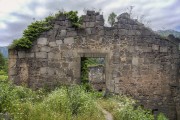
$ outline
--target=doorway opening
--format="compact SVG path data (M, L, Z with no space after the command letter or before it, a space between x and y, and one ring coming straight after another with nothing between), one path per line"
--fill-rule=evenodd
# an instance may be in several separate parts
M94 90L100 91L100 92L105 90L106 86L105 73L105 58L101 57L81 57L81 84L85 85L87 90L93 89Z

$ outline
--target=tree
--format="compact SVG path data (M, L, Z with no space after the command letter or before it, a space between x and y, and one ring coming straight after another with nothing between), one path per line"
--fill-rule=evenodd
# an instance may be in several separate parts
M113 12L109 15L108 20L108 21L112 28L113 24L114 26L115 20L117 15Z
M0 69L2 69L3 68L5 64L5 60L1 52L0 54Z

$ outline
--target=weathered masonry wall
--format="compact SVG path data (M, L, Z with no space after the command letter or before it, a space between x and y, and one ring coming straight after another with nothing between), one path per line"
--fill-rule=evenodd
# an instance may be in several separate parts
M180 65L178 45L174 42L162 38L146 27L142 24L136 21L131 19L127 13L123 13L118 17L118 21L114 27L104 27L104 21L103 16L93 11L88 11L87 15L83 15L83 28L79 29L73 28L70 21L63 16L60 17L54 21L54 28L48 32L44 32L33 44L31 49L26 51L22 50L9 50L9 77L16 85L24 84L35 89L41 87L52 87L58 84L73 84L80 83L80 63L81 57L101 57L105 58L105 74L106 88L110 91L116 93L129 95L140 101L144 106L158 112L164 112L171 120L180 120L180 82L179 71Z
M95 90L100 91L102 91L106 89L105 81L106 83L105 79L104 66L102 65L98 65L94 66L90 66L88 67L89 75L88 73L89 82Z

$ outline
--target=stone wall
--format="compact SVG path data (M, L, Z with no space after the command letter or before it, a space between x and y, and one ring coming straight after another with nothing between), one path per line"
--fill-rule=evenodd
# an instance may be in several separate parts
M89 83L92 85L93 89L94 89L98 91L102 91L106 89L105 81L104 66L102 65L97 65L95 66L89 66L88 69L89 73L88 71L89 75L88 73Z
M75 84L80 83L80 67L81 57L101 57L105 58L105 75L106 87L110 92L129 95L140 101L140 103L145 107L155 111L164 113L173 120L177 118L180 110L179 106L180 102L179 97L180 92L179 91L180 80L178 75L179 73L179 54L178 45L174 42L168 39L162 38L156 34L151 30L135 20L131 19L127 13L124 13L118 16L118 22L115 23L114 27L104 27L104 20L102 15L93 11L88 11L87 14L82 16L83 20L83 28L76 29L72 27L71 23L65 16L61 16L54 21L54 26L52 30L45 32L33 43L33 47L29 50L9 50L9 77L16 85L24 84L35 89L42 87L53 87L59 84Z

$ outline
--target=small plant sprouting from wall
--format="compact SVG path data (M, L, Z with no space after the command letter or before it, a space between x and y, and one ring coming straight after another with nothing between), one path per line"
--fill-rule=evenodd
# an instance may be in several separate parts
M53 28L53 26L52 21L59 17L59 16L63 15L68 18L71 22L73 27L77 28L81 26L81 16L80 18L77 14L79 13L77 11L63 12L59 11L57 14L49 16L43 20L39 21L36 21L32 23L32 24L27 27L28 28L24 30L23 35L20 39L15 39L11 45L8 47L11 49L28 49L32 47L33 40L34 42L40 35L40 34Z

